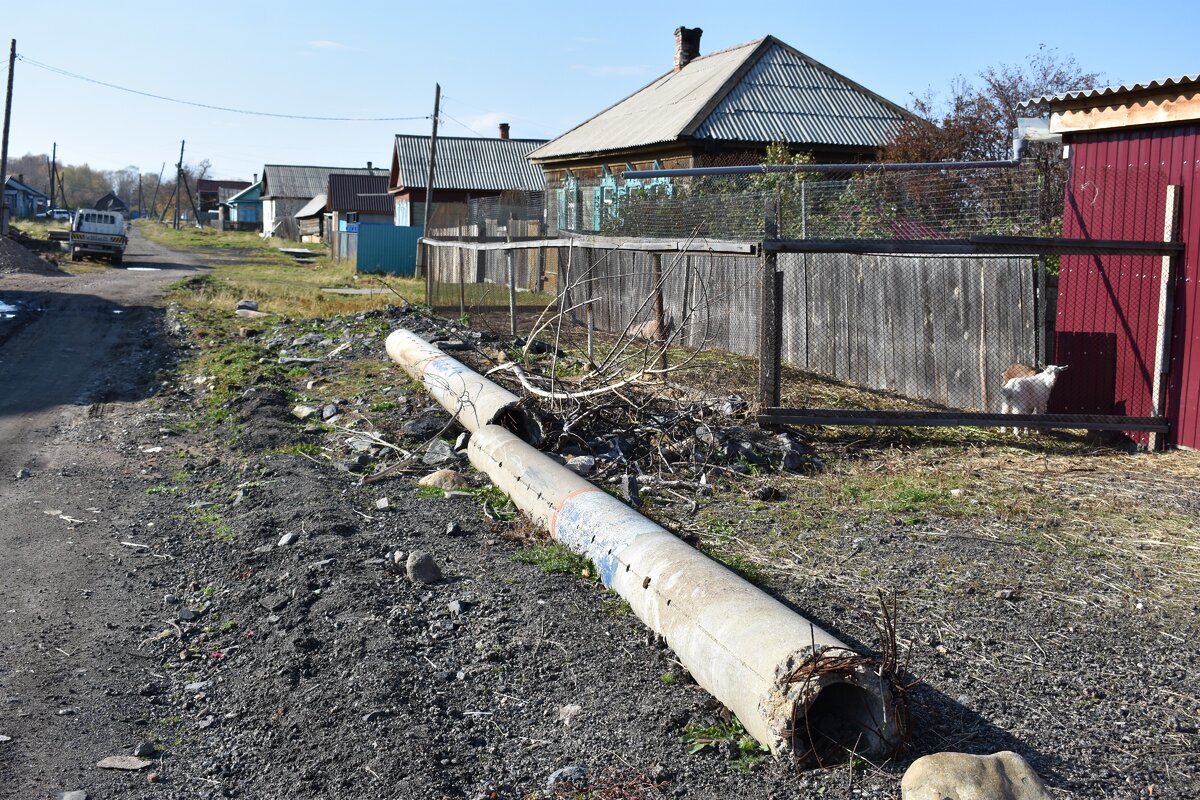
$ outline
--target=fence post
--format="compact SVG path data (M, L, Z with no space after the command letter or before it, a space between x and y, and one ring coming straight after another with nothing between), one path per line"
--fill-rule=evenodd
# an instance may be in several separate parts
M1035 305L1036 317L1035 323L1037 340L1036 365L1040 367L1045 366L1048 360L1048 345L1049 325L1047 291L1047 272L1046 255L1038 255L1038 277L1037 300Z
M659 370L666 370L668 365L666 321L664 304L662 258L661 253L652 253L652 280L654 287L654 302L655 322L657 330L655 341L659 348L658 365ZM665 374L661 379L665 380Z
M510 319L510 334L515 338L517 334L517 306L516 273L514 262L513 249L506 249L506 256L507 277L508 285L508 299ZM515 214L510 214L508 224L506 228L506 242L512 243L512 227L515 222Z
M1156 352L1156 367L1154 371L1151 402L1153 415L1157 417L1164 416L1167 384L1167 376L1170 370L1170 356L1174 302L1174 256L1164 255L1161 259L1160 281L1158 305L1158 330ZM1176 241L1178 229L1179 195L1180 186L1169 184L1166 188L1163 242ZM1162 434L1150 433L1148 445L1151 450L1156 450L1166 445Z
M425 283L426 305L432 310L435 306L433 270L431 262L433 253L431 246L421 236L418 240L418 254L420 262L418 268L424 270ZM357 241L356 243L356 261L357 259Z
M590 248L587 252L587 268L585 272L586 280L584 285L586 305L585 314L587 333L587 356L590 364L595 366L594 345L594 333L595 329L594 318L594 287L593 282L595 277L593 273L594 264Z
M779 222L780 206L778 196L766 200L764 226L764 245L762 251L760 281L761 295L759 334L758 402L760 410L780 406L782 355L782 275L777 268L777 253L766 246L767 241L779 239Z

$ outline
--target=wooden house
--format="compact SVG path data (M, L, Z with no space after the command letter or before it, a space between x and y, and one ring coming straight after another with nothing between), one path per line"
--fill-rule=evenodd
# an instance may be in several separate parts
M877 150L891 141L906 120L916 119L911 113L772 36L700 56L700 29L676 29L674 69L534 151L529 158L545 171L549 209L562 228L598 230L603 206L612 203L619 174L631 169L678 168L760 164L769 145L783 142L793 151L810 153L819 162L874 160Z
M437 137L433 188L433 203L465 203L474 199L497 197L507 190L541 190L544 185L543 171L529 162L528 157L534 150L545 144L545 140L508 138L508 124L501 124L499 138L463 137ZM394 225L402 226L419 226L423 224L429 163L430 136L396 135L387 192L392 196Z
M368 164L368 168L352 168L269 164L264 166L261 184L261 195L263 231L269 235L296 240L300 236L295 214L303 209L317 196L327 193L329 176L334 173L343 174L372 175L378 172Z

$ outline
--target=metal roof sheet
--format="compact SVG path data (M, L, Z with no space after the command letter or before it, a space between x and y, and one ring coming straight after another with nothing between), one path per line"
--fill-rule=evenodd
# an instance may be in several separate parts
M1150 90L1166 89L1174 87L1193 86L1200 83L1200 73L1155 80L1144 83L1128 84L1083 90L1075 90L1053 95L1044 95L1017 103L1019 108L1028 109L1052 104L1084 99L1097 99Z
M223 201L228 204L235 204L241 202L260 202L261 198L261 181L252 184L236 194ZM252 198L248 196L258 191L259 195Z
M774 44L761 56L692 134L696 138L761 142L781 142L877 148L887 144L899 130L907 114L896 106L809 59L801 53L781 44Z
M394 209L394 201L387 191L389 180L387 174L371 175L358 175L330 174L329 179L328 203L330 211L376 214L392 214Z
M544 144L546 140L455 137L438 137L435 164L434 189L472 191L501 191L515 189L540 189L544 187L544 176L541 169L529 163L528 157L532 151ZM390 181L388 189L424 188L427 180L430 136L396 135L392 173L395 179Z
M326 204L326 193L320 193L314 197L304 206L292 216L298 219L316 216L325 210Z
M268 164L264 166L262 181L264 199L281 198L310 198L327 191L329 175L333 173L346 174L383 174L383 170L379 169L309 166Z
M531 158L542 159L642 146L674 141L680 137L707 103L718 94L763 40L758 40L693 59L679 72L669 72L643 88L563 134L532 153Z
M665 75L532 153L531 158L543 160L580 154L618 150L692 138L731 141L879 147L887 142L911 113L771 36L696 58L679 71Z

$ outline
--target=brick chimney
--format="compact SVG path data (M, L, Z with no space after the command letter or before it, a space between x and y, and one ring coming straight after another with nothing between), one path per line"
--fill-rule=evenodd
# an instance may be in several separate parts
M699 28L689 28L681 26L675 30L675 48L674 71L679 72L689 63L700 55L700 41L703 31Z
M366 164L368 171L372 171L373 169L373 162L371 161L367 161Z
M499 131L499 139L509 139L509 133L510 127L509 123L499 123L498 127Z

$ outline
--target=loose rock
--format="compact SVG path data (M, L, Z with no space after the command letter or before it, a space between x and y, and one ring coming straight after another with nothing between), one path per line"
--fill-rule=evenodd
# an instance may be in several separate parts
M436 582L442 578L442 573L439 566L430 554L422 551L415 551L408 556L406 563L407 576L412 583L419 584L427 584Z
M550 775L547 781L546 788L547 792L554 792L560 783L568 783L575 789L582 789L586 787L588 781L586 768L578 765L571 765L559 769Z
M290 532L283 535L278 541L278 547L285 547L297 542L300 535L294 532Z
M425 487L434 487L449 491L464 488L468 485L457 471L450 469L442 469L421 478L418 482L418 486Z
M990 755L979 756L962 753L938 753L920 758L909 767L901 782L902 800L1051 800L1051 796L1040 778L1020 755L1009 750Z
M309 405L298 404L291 409L291 415L302 421L308 420L310 418L319 413L319 409Z

